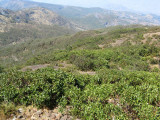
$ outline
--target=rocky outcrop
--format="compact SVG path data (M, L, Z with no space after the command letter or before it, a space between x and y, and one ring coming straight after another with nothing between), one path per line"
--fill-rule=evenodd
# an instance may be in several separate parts
M69 114L70 108L72 108L68 106L67 108L66 106L66 110L63 113L59 112L59 108L57 106L56 108L52 110L44 109L38 109L31 106L30 107L24 108L19 108L16 115L12 114L11 118L7 119L10 120L72 120L72 119L76 120L80 120L81 119L77 119Z

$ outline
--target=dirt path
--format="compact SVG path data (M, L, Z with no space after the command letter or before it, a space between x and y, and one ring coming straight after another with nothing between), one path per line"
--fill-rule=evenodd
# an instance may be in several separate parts
M45 68L51 65L49 64L41 64L39 65L27 66L20 70L24 72L26 72L24 71L30 70L34 71L38 69ZM58 63L57 67L56 65L52 67L56 70L63 69L70 67L74 66L72 65L74 64L70 64L65 61L61 63ZM77 73L83 74L94 75L97 73L94 71L81 71L75 70L79 72Z
M51 64L41 64L39 65L27 66L20 70L24 72L28 70L29 69L33 71L34 71L38 69L44 68L49 66Z
M73 65L68 63L66 61L59 63L57 63L59 64L52 67L56 70L65 68L70 67L74 66Z

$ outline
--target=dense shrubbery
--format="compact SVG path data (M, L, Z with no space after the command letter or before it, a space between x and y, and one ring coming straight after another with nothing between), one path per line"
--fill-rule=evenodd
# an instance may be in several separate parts
M150 70L149 62L147 61L151 61L150 56L157 56L159 51L159 50L157 47L145 45L137 45L133 46L131 45L129 46L122 46L114 48L110 48L94 50L70 50L72 51L63 50L54 52L48 55L41 56L37 56L32 59L28 60L28 63L26 64L34 64L51 63L55 61L68 61L73 64L75 65L81 70L87 71L88 70L92 70L96 71L103 68L112 68L110 69L120 68L128 70L148 71ZM154 62L153 60L150 62Z
M156 55L157 52L158 54L158 49L154 46L147 45L143 45L140 49L139 51L139 55L145 57L143 56Z
M160 112L159 105L160 98L159 95L159 87L160 83L159 82L160 76L157 74L153 74L145 72L129 72L113 70L109 70L105 69L107 70L101 70L99 73L99 82L91 82L84 87L86 88L81 89L73 86L72 90L69 89L65 91L65 95L61 98L63 98L62 104L68 103L74 106L72 112L78 116L84 119L114 119L112 118L119 119L159 119L159 115L158 113Z
M109 68L108 61L108 60L112 59L110 58L112 53L109 51L104 52L102 51L89 51L85 50L83 51L74 51L70 53L69 61L74 64L82 70L95 70L103 68L101 67Z
M145 57L151 53L152 56L152 51L153 49L149 47L152 42L152 41L148 43L146 40L146 42L147 46L143 48L142 47L145 40L143 42L143 35L150 32L156 32L160 30L160 28L158 27L153 27L139 26L135 25L137 26L121 26L111 27L104 29L79 32L75 35L69 36L68 35L55 38L51 38L54 36L58 36L61 34L67 34L68 31L63 31L62 29L56 29L45 26L41 26L38 32L34 30L36 30L36 27L35 29L31 29L31 34L27 32L27 30L28 31L30 31L30 27L21 26L18 28L12 29L14 30L9 32L1 34L3 40L1 41L10 42L8 43L19 40L17 39L23 40L27 39L27 41L12 45L8 45L0 48L0 62L12 66L19 64L22 64L29 59L31 59L32 60L29 60L28 64L32 64L47 63L58 60L64 60L62 59L66 56L59 56L62 55L67 55L68 53L64 54L67 51L77 50L77 49L82 51L84 49L91 50L95 50L106 49L111 50L118 49L113 53L115 54L118 50L118 54L120 54L127 51L133 51L142 57L143 56ZM124 41L119 47L119 43L115 44L117 40L121 41L125 40ZM13 60L12 56L16 56L17 57L19 61L18 62ZM20 30L24 28L25 27L25 32ZM133 65L128 65L131 66L127 68L133 68ZM112 47L112 46L114 42L115 47ZM121 51L124 46L125 50ZM13 41L9 39L13 37ZM27 36L22 34L27 33ZM135 48L135 50L133 50L133 45ZM136 47L142 48L141 50ZM20 31L20 34L16 34ZM60 53L57 52L59 49ZM53 50L55 52L52 54ZM15 37L20 36L19 38ZM34 38L38 38L39 39L34 39ZM62 52L63 49L65 52ZM32 59L32 57L35 57L35 58ZM20 39L21 37L24 39ZM129 55L127 56L131 56L133 55ZM62 30L62 32L58 32L61 31ZM41 33L43 34L38 34ZM149 38L144 38L147 39ZM129 49L132 48L131 50Z
M57 100L61 97L64 91L64 86L70 83L72 83L72 77L69 77L71 76L67 74L59 71L54 71L53 69L47 68L49 69L44 69L31 73L33 72L25 72L11 71L4 73L1 74L0 79L1 84L0 87L0 101L11 101L15 103L16 104L23 104L27 105L34 104L40 107L52 107L57 104Z
M70 62L73 66L74 70L75 75L61 71L56 71L52 68L48 68L35 71L21 72L16 70L4 71L0 67L0 103L13 103L16 105L29 105L33 104L39 107L46 107L51 108L57 105L64 107L68 105L72 106L71 113L72 114L83 119L89 120L122 119L132 119L149 120L153 119L157 120L160 119L159 112L160 114L160 77L158 68L153 69L151 64L158 64L159 48L148 44L137 44L133 45L132 41L128 41L120 46L101 48L98 47L99 42L112 42L116 39L118 39L129 33L136 34L135 38L139 43L143 38L143 31L147 30L143 28L128 28L124 29L118 29L110 31L104 34L96 35L98 32L93 31L93 32L86 34L82 32L70 37L69 41L64 37L60 45L59 39L49 40L45 43L41 40L36 44L40 50L42 47L47 50L39 53L32 59L28 60L27 65L38 64L53 63L65 63ZM79 70L86 71L90 70L96 72L97 74L93 76L85 75L77 75ZM53 44L62 46L68 48L65 50L57 50L52 52L51 46L47 49L48 45L52 46ZM64 41L70 42L74 41L75 44L68 46ZM4 108L4 106L0 104L0 110ZM95 35L90 36L91 33ZM22 49L16 49L20 51ZM151 71L150 73L146 71Z
M27 105L34 104L40 107L49 107L51 108L58 104L64 107L67 105L72 105L71 113L83 119L120 119L159 119L159 111L160 113L159 104L160 98L159 94L160 88L159 89L160 83L160 76L158 73L140 72L132 72L115 70L105 69L100 70L97 75L93 76L85 75L73 75L60 71L56 71L51 68L47 68L31 72L26 72L10 71L5 73L1 73L0 78L0 102L6 101L10 102L14 102L16 104L20 104Z
M4 70L4 69L1 65L0 67L0 72L1 74Z
M149 69L149 64L147 61L148 58L147 57L151 55L155 55L159 52L158 51L156 47L146 47L142 45L143 46L139 46L121 47L116 48L101 50L83 50L73 51L69 53L69 61L74 64L82 70L97 70L103 68L113 68L113 63L117 66L116 68L120 67L123 69L133 70L144 71L148 71Z

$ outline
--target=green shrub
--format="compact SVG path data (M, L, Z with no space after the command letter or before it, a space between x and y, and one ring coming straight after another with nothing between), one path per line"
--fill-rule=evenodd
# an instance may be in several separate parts
M1 74L4 70L4 69L1 65L0 67L0 72Z
M46 69L39 70L35 72L26 72L10 71L1 75L0 77L1 83L0 88L0 101L10 101L15 103L16 104L22 104L29 105L34 104L40 107L52 107L57 104L57 100L62 96L65 82L66 79L70 79L70 76L63 72L57 71L52 70L54 69L48 68ZM72 82L72 77L70 81Z
M155 59L151 59L150 62L152 64L158 64L159 62L159 60Z
M159 90L160 82L159 84L160 76L158 73L152 73L141 71L126 71L112 70L104 68L99 71L97 75L92 76L88 75L74 75L64 72L60 71L56 71L51 68L47 68L31 72L33 71L22 72L13 70L0 74L0 103L3 103L5 101L9 101L6 103L13 103L16 105L29 105L33 104L39 107L46 107L51 108L57 105L64 107L68 106L72 106L70 113L82 119L131 119L158 119L159 111L159 100L160 102ZM15 106L5 109L11 109Z

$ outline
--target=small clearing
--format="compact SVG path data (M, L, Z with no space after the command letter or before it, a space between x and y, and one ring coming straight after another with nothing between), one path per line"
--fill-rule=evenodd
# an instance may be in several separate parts
M97 46L100 47L98 48L104 49L105 44L101 44Z
M116 40L116 42L110 44L114 47L115 46L119 46L126 40L124 39L119 39L121 40Z
M151 70L152 69L156 68L160 69L160 65L158 64L154 64L156 65L150 65Z
M151 44L155 41L156 41L158 40L152 37L155 35L160 35L160 32L155 32L157 33L147 33L143 35L144 39L144 40L141 41L145 44L147 42L148 38L152 38L152 39L150 43Z

